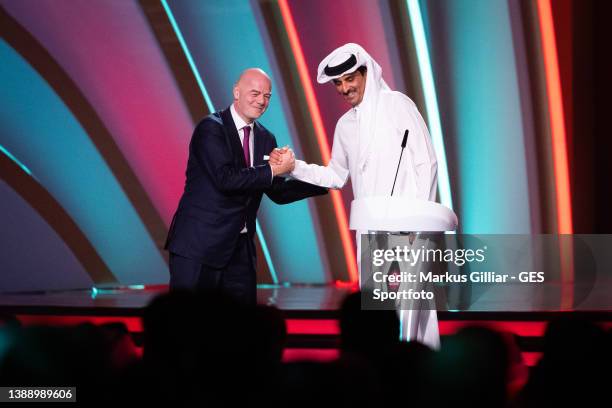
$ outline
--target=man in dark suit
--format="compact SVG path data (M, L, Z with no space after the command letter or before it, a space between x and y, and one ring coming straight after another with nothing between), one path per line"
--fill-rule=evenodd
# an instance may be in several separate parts
M295 180L287 180L277 176L290 172L296 163L290 155L283 155L287 159L278 164L271 165L263 158L277 148L276 138L269 131L256 121L267 109L271 95L271 83L269 78L261 69L253 68L243 72L233 89L234 102L228 109L212 114L205 118L196 126L190 143L185 188L172 222L165 247L170 251L170 289L211 289L222 290L237 299L248 304L256 304L255 249L253 239L256 228L256 214L264 193L277 204L284 204L308 197L328 193L326 189Z

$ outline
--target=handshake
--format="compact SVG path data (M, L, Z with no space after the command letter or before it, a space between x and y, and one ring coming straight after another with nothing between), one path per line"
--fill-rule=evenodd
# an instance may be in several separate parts
M276 148L271 151L269 157L269 163L272 170L273 176L277 176L289 173L294 170L295 164L295 156L293 150L287 146L281 148Z

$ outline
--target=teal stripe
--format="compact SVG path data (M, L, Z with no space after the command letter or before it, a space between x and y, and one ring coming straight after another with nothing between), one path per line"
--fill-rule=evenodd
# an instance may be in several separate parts
M200 76L197 67L193 58L186 44L181 31L177 24L173 14L170 8L165 0L161 0L162 5L164 8L172 26L176 36L181 46L190 66L198 85L203 96L206 104L211 112L214 112L213 105L211 100Z
M29 175L33 177L32 173L29 168L25 165L12 154L1 145L0 146L0 152L4 153L5 155L15 163L25 172Z
M420 5L418 0L407 0L407 5L413 34L413 38L417 52L417 58L424 94L430 133L438 161L438 185L441 203L449 208L453 208L452 198L443 135L433 74Z

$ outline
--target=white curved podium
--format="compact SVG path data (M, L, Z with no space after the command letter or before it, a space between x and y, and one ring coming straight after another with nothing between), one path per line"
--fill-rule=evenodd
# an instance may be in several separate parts
M351 204L350 229L355 230L399 232L432 232L455 231L458 225L457 215L450 209L436 202L399 197L379 196L362 198L353 200Z

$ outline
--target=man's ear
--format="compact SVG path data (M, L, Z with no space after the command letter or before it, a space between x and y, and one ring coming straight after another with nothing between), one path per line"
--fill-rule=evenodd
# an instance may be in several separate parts
M239 90L237 86L234 86L233 90L233 94L234 100L237 100L239 97Z

